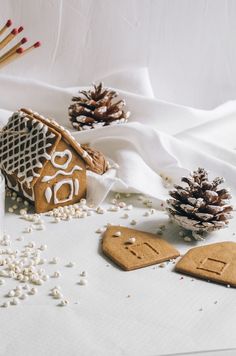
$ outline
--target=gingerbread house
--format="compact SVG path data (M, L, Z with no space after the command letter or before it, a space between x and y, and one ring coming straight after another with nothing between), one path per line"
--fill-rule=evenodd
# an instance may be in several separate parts
M7 124L0 133L0 166L5 176L8 187L34 204L36 212L45 212L51 210L56 207L76 203L86 195L86 168L93 170L94 160L88 153L74 138L69 132L53 120L44 117L28 109L23 109L12 114Z

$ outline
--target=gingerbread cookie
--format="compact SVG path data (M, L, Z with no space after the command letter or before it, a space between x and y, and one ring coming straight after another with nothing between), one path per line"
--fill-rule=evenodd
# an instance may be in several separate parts
M190 249L184 256L176 265L176 271L193 276L211 281L236 287L236 242L220 242L222 243L217 243Z
M163 262L175 258L179 256L179 252L170 244L162 239L157 235L120 226L109 226L103 235L102 248L103 252L124 270L132 270Z
M66 129L53 120L44 117L30 110L23 109L14 113L0 134L0 166L5 176L8 187L14 190L35 205L35 209L38 213L47 211L57 207L77 203L86 193L86 167L96 170L96 164L93 159L80 145Z

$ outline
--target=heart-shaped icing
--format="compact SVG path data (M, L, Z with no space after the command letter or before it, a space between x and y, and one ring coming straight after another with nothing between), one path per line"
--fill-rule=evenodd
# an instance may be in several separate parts
M58 151L54 152L51 158L51 161L54 167L66 170L68 167L70 163L72 158L72 154L70 150L66 149L66 150L60 152ZM62 164L55 162L55 161L57 157L62 158L66 157L67 158L66 161Z

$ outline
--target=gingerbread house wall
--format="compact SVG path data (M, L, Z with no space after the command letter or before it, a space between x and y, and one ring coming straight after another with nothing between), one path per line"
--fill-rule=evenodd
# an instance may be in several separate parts
M56 147L54 152L52 155L51 160L47 161L40 177L34 186L35 206L35 210L39 213L48 211L59 206L63 206L76 203L83 197L86 195L86 170L84 161L69 144L62 138Z

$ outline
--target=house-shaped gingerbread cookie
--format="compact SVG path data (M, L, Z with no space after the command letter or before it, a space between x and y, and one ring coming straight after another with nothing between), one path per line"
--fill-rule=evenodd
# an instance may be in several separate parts
M0 134L0 166L5 176L8 187L34 204L36 212L45 212L57 207L76 203L86 195L86 168L94 170L94 162L92 157L81 146L73 137L69 132L53 120L48 119L30 110L22 109L12 114L7 124L2 130Z

